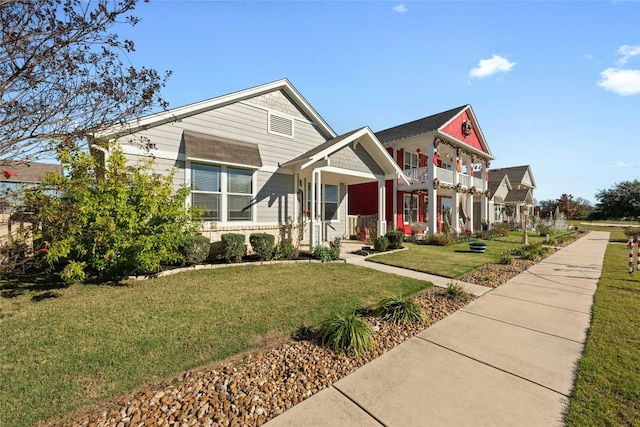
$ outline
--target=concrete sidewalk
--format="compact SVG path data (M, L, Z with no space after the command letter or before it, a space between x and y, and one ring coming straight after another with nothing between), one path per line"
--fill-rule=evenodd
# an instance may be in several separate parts
M586 236L542 261L498 288L487 293L465 307L351 374L269 422L268 427L293 426L540 426L562 425L563 412L573 386L575 365L581 356L590 322L593 298L600 275L609 232L591 232Z

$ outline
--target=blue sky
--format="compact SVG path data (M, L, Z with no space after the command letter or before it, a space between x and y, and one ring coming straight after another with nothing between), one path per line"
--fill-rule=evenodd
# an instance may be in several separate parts
M557 199L563 192L596 203L595 193L623 181L640 179L640 1L492 1L441 1L265 2L180 1L154 0L140 4L134 13L142 20L136 27L116 27L120 36L134 40L137 51L129 56L133 65L174 71L163 94L173 108L284 78L289 80L339 135L367 124L374 132L470 103L494 157L491 168L530 164L538 188L534 194L537 200Z

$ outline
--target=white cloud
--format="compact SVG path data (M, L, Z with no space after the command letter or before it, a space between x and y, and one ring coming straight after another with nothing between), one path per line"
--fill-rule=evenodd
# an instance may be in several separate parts
M400 13L404 13L408 10L404 4L400 4L395 6L391 9L395 12Z
M506 73L510 71L517 64L514 62L512 62L503 57L494 54L490 59L484 59L480 60L478 66L472 69L468 74L472 77L479 78L483 78L489 76L499 73Z
M627 63L630 58L636 56L640 55L640 46L622 45L618 50L618 54L622 56L618 61L618 65L623 65Z
M640 92L640 70L624 69L609 68L600 73L602 79L597 84L602 87L623 96L639 94Z
M622 161L618 161L615 166L621 168L627 168L632 166L632 164L626 163Z

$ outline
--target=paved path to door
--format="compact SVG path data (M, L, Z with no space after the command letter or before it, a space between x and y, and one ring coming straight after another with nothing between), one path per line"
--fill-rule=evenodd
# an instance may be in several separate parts
M573 386L575 366L582 353L591 317L591 310L609 236L608 232L593 232L557 252L501 286L486 293L465 307L286 412L268 423L269 427L296 426L545 426L562 425L563 413Z

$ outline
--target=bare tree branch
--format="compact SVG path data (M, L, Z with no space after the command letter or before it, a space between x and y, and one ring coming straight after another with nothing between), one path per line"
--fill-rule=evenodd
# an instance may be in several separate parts
M139 19L130 15L139 0L32 0L12 1L0 0L0 164L12 160L31 161L51 151L50 143L54 140L64 138L81 145L86 137L143 115L156 106L166 107L167 103L159 94L171 72L162 75L153 69L128 65L127 53L136 50L132 41L121 39L111 31L114 26L122 24L135 25Z

